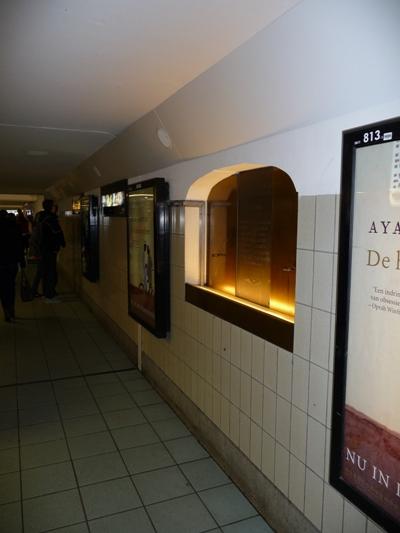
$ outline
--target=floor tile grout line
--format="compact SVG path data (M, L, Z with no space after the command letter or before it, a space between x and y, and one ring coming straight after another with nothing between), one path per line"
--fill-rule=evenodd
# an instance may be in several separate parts
M132 370L132 368L122 368L124 369L106 371L98 372L77 374L77 375L54 378L50 377L47 379L28 381L19 382L2 385L0 385L0 390L5 389L11 387L19 387L27 385L33 385L43 383L47 383L55 381L56 382L72 379L80 378L86 376L92 376L113 374L117 372L128 372Z
M196 496L204 506L214 521L218 528L219 527L218 523L216 519L206 504L202 500L199 496L198 492L184 472L181 467L181 465L186 463L178 463L172 455L167 447L164 443L173 440L178 440L176 439L162 439L161 435L157 431L153 426L146 415L143 411L139 405L139 408L148 423L153 429L161 441L162 445L166 448L168 453L174 462L175 462L175 466L186 481L192 490L192 494L196 495ZM181 437L182 439L189 436L193 437L203 449L203 447L201 444L187 427L182 421L179 416L178 419L190 433L184 437ZM170 498L156 502L151 505L154 505L179 498L184 496L180 496L175 498ZM205 450L209 457L210 456L207 450ZM153 386L150 390L154 390ZM174 468L173 467L166 467L168 468ZM154 471L160 470L159 468Z
M74 462L72 458L71 450L69 445L65 428L61 415L60 408L56 397L56 402L60 418L60 421L64 435L64 437L69 456L70 460L69 459L74 476L76 485L76 489L72 489L78 491L79 497L82 509L83 515L84 515L86 524L88 524L88 519L81 492L80 487L78 482L78 478ZM54 396L56 394L53 382L52 384L53 392Z
M86 523L88 522L86 513L80 488L78 483L78 479L75 467L72 458L71 450L68 442L64 424L61 416L61 412L57 397L56 392L53 381L50 381L52 390L54 396L59 418L60 418L60 422L63 432L66 445L70 459L71 467L73 471L78 492L83 514L85 518ZM77 367L81 370L79 363ZM46 359L46 364L48 365L47 357ZM42 341L42 336L41 339Z
M130 476L131 481L132 485L135 490L149 520L155 531L157 530L144 504L142 497L135 484L130 473L128 466L118 446L113 434L110 429L109 431L110 435L115 445L120 458L126 470ZM96 399L92 393L93 398L99 409L104 422L108 428L108 426L104 414L100 409ZM86 377L85 380L88 386ZM119 378L118 374L116 378ZM132 399L134 402L133 398Z

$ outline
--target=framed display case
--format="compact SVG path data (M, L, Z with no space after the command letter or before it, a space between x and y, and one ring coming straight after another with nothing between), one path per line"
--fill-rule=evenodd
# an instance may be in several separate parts
M126 196L127 180L122 180L106 185L101 188L101 200L103 215L109 217L126 216Z
M330 481L333 486L388 531L400 531L400 390L399 386L400 364L399 350L400 340L400 117L344 132L343 143L337 306Z
M81 211L81 267L83 276L91 282L96 282L99 278L99 216L98 197L94 195L86 195L81 197L80 207Z
M127 192L128 227L128 303L129 315L159 338L165 337L169 329L170 318L169 249L169 186L162 177L130 185Z

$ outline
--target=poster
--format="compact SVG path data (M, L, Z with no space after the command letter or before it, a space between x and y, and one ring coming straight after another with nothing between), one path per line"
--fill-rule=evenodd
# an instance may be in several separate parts
M161 178L156 178L129 186L127 195L128 201L128 302L129 314L141 324L158 337L165 337L169 328L169 301L170 297L169 282L169 225L168 184Z
M347 151L347 159L344 163L343 190L341 229L339 285L337 315L337 347L335 373L334 410L333 431L334 456L330 471L333 483L373 518L390 530L400 530L400 314L400 140L397 122L377 125L350 135L346 141L354 146ZM344 308L347 320L345 324L340 314ZM347 254L348 261L345 265L342 258Z
M130 309L147 321L153 328L155 325L155 300L154 251L154 193L153 188L145 188L138 191L129 193L129 199L128 222L130 227L129 236L129 295Z

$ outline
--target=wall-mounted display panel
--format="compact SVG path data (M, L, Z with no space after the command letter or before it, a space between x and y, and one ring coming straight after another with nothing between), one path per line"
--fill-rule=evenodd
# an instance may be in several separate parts
M101 190L101 200L103 215L109 217L122 216L126 216L126 196L127 180L121 180L102 187Z
M170 313L169 256L169 186L162 177L138 183L128 186L128 274L129 314L137 321L158 337L165 337L169 329Z
M331 484L388 531L400 531L400 358L399 354L400 336L400 118L344 132L343 147L337 312L333 416L332 427Z
M99 214L98 197L93 195L86 195L81 197L81 263L82 273L85 278L92 282L96 282L99 278Z

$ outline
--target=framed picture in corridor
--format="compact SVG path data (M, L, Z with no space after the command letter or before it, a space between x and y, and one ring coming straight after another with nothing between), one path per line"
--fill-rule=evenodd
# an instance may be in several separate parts
M128 226L128 305L129 315L159 338L165 337L169 329L170 315L170 302L169 233L169 187L163 178L156 178L142 182L130 185L127 192Z
M91 282L96 282L99 278L99 206L98 197L94 195L83 195L80 200L81 230L81 270L84 277Z
M342 176L340 218L337 307L330 477L331 484L387 531L400 531L400 242L400 117L343 132Z

